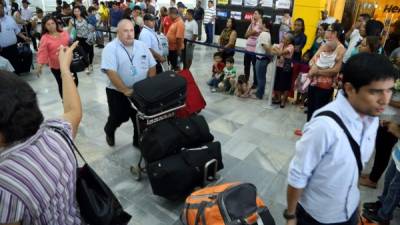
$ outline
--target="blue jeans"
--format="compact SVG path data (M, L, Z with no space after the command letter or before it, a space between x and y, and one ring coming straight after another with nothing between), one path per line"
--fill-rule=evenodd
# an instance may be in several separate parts
M256 94L257 98L262 99L265 91L266 79L267 66L269 62L269 60L267 59L257 59L256 62L256 71L257 85L257 89Z
M379 217L384 220L391 220L393 217L393 212L399 203L400 201L400 173L397 169L395 163L392 159L387 170L385 177L384 187L382 195L378 197L379 201L382 203L382 207L379 209L378 214Z
M207 39L206 37L206 43L207 43L211 44L213 41L213 25L212 23L209 23L205 24L205 30Z

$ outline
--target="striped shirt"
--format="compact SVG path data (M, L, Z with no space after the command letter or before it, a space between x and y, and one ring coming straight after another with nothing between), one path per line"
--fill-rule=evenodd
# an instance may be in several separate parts
M204 23L205 24L211 23L214 24L216 15L216 11L215 7L211 7L213 8L208 8L205 10Z
M58 127L62 129L72 138L72 132L71 125L61 120L47 120L41 126L37 133L25 141L6 148L0 152L0 224L20 222L24 225L77 225L81 224L80 215L76 198L76 162L73 154L66 141L50 127Z

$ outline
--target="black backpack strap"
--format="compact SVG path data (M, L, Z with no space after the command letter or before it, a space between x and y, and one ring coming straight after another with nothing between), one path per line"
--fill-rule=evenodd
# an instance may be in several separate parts
M349 141L353 152L357 162L358 169L359 175L360 175L363 168L361 160L361 154L360 147L358 144L354 139L347 128L343 122L337 114L331 111L324 111L319 113L314 117L325 116L329 117L332 119L340 126L346 135Z

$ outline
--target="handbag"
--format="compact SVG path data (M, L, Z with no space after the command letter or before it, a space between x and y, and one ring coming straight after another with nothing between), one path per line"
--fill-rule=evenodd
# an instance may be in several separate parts
M76 195L81 215L85 222L85 223L93 225L127 225L131 218L131 215L124 211L119 201L106 184L87 163L86 161L72 140L64 131L59 128L53 127L54 130L64 138L72 150L75 157L78 169L77 172ZM75 153L76 151L85 164L81 167L78 166L78 162Z
M292 69L292 60L287 58L284 58L283 67L283 72L290 72Z
M81 72L85 70L85 68L89 66L89 59L88 55L85 51L83 47L80 45L79 45L74 49L73 54L73 58L71 62L70 69L71 72L74 73Z
M91 29L91 31L88 35L87 40L86 38L86 43L90 45L94 45L96 42L97 35L96 32L95 27L91 26L93 25L88 24L89 28L90 31Z

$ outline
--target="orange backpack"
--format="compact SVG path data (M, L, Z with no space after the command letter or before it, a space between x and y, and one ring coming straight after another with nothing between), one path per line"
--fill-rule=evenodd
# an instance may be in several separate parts
M220 185L207 187L194 192L188 197L187 197L183 211L180 218L182 223L185 225L254 225L261 220L264 225L275 225L275 222L264 203L257 195L256 187L252 184L248 183L226 183Z

